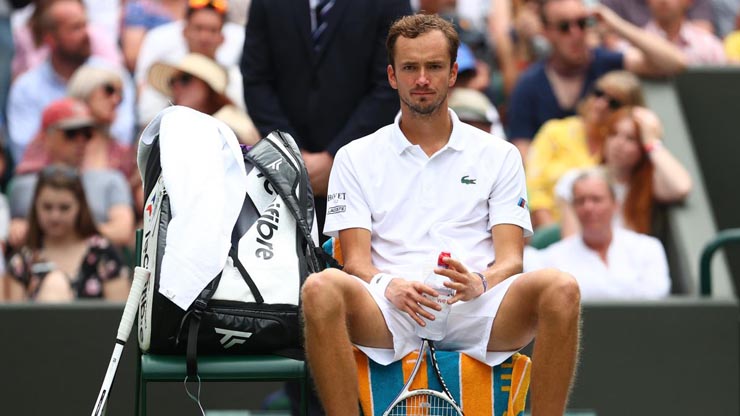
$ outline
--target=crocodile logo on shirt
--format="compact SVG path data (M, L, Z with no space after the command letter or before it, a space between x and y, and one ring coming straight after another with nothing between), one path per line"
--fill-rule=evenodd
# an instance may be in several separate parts
M467 174L461 178L461 183L464 184L468 185L472 184L476 184L476 179L470 179Z

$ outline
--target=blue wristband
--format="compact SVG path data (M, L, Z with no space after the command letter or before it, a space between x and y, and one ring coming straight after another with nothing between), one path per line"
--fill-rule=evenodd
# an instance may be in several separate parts
M475 274L479 277L480 277L483 287L484 291L482 292L484 293L487 291L488 287L487 280L483 274L479 272L472 272Z

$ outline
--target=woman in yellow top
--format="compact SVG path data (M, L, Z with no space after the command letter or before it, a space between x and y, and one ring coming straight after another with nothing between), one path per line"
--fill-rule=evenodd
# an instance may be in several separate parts
M591 93L585 97L579 106L577 115L561 119L550 120L542 126L534 138L525 163L530 207L534 227L538 228L558 223L560 216L555 197L555 186L559 178L566 172L574 168L588 167L600 164L603 157L603 145L606 134L606 122L613 112L624 106L644 106L644 99L639 79L628 71L611 71L597 80Z
M735 31L731 32L725 37L724 42L725 53L729 61L736 63L740 63L740 14L737 14L736 20Z

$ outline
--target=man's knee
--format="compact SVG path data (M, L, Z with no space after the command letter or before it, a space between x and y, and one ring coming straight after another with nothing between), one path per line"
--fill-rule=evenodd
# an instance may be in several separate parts
M556 269L546 269L541 272L546 274L547 284L541 298L541 307L550 311L571 312L580 310L580 290L576 279L571 275Z
M309 275L304 284L301 291L301 296L304 314L308 320L314 315L323 313L334 313L338 312L337 308L341 307L343 299L340 287L340 279L346 279L347 277L344 273L336 269L327 269L321 272Z

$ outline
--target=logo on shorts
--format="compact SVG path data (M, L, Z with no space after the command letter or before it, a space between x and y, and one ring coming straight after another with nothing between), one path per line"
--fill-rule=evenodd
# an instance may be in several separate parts
M470 185L473 184L473 185L476 184L476 180L478 179L471 178L470 179L468 175L464 175L460 180L462 184Z
M517 206L522 207L520 208L526 209L527 205L527 201L523 198L520 197L518 201Z

